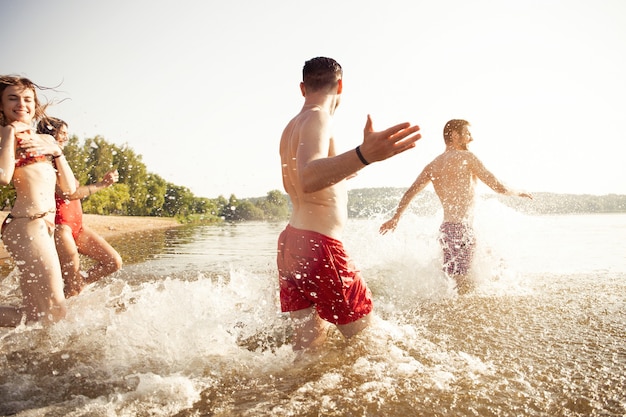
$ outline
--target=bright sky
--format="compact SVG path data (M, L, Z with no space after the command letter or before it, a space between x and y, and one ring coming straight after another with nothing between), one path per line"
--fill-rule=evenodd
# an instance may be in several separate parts
M117 145L127 144L143 158L148 170L175 184L188 187L197 196L213 198L218 196L257 197L282 187L277 144L284 125L298 112L303 102L299 89L303 62L315 56L333 56L344 68L344 93L335 120L339 152L358 146L368 112L378 130L405 121L421 125L423 137L415 149L362 170L349 188L389 186L408 187L426 163L443 151L442 129L447 120L460 117L472 122L474 140L470 148L498 178L511 186L533 192L591 194L626 193L626 3L622 0L412 0L224 1L109 0L105 1L64 0L40 2L30 1L3 2L0 29L4 46L0 66L0 74L23 74L42 86L59 86L56 92L45 92L46 99L68 99L50 108L49 114L63 118L80 140L98 135Z

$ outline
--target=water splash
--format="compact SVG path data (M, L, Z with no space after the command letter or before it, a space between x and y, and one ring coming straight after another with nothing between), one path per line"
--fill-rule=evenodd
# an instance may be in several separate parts
M542 239L530 232L545 227L550 234L550 220L524 217L489 203L476 220L481 239L490 245L477 255L479 276L484 278L475 292L459 297L441 271L440 249L436 240L440 217L406 216L394 235L381 237L377 230L383 219L351 221L345 236L346 245L372 289L378 318L373 326L347 342L332 326L328 329L328 343L319 356L295 363L291 349L289 319L279 312L273 254L277 227L239 225L228 247L257 248L266 255L250 265L245 253L228 252L229 269L223 261L225 250L215 251L214 240L204 248L198 239L179 244L174 252L186 254L178 265L175 254L129 266L99 283L88 286L80 296L69 300L68 319L51 326L34 325L2 330L0 341L0 414L92 416L234 416L383 415L391 417L411 415L458 416L481 415L623 415L625 411L623 371L626 361L623 345L625 278L609 268L599 273L558 274L533 254L544 251ZM0 296L19 298L14 274L0 282Z

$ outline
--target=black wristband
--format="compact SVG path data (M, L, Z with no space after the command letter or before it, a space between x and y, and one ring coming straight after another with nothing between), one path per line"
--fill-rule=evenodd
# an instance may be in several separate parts
M55 160L61 157L62 155L63 157L63 153L60 154L56 156L53 155L52 158L53 159Z
M365 159L360 150L360 146L361 145L357 146L355 150L356 150L357 155L360 161L365 165L369 165L369 162Z

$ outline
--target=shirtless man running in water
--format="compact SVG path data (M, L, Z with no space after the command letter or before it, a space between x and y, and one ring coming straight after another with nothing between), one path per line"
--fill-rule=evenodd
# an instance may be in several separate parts
M380 234L395 230L400 218L414 197L431 182L443 207L444 217L440 230L440 242L444 255L444 272L456 281L456 285L460 293L467 292L471 287L471 283L468 279L468 273L473 257L475 242L472 225L476 181L480 180L497 193L532 198L531 194L511 190L496 178L468 148L468 145L473 139L469 129L469 122L459 119L452 119L444 126L445 151L426 166L403 196L393 217L380 227Z
M294 324L293 347L296 351L318 348L325 341L325 321L335 324L345 337L353 336L369 325L373 305L370 292L341 243L342 234L347 217L347 192L344 181L368 164L384 160L414 147L419 137L419 127L403 123L379 132L373 131L372 120L368 115L362 144L342 154L337 154L331 126L333 116L340 102L342 90L342 67L332 58L318 57L306 62L303 69L303 80L300 85L305 101L300 113L289 122L281 136L280 151L284 187L293 205L293 211L288 225L279 237L277 261L279 273L281 307L283 312L289 312Z

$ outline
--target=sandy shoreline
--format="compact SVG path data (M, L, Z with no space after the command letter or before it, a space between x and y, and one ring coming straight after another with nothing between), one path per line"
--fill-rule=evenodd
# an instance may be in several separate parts
M149 230L164 229L175 227L181 225L173 218L130 216L96 215L90 214L83 214L83 220L84 224L105 238L109 238L125 234ZM8 255L2 244L0 244L0 259L8 258ZM0 213L3 220L9 212L5 211Z

